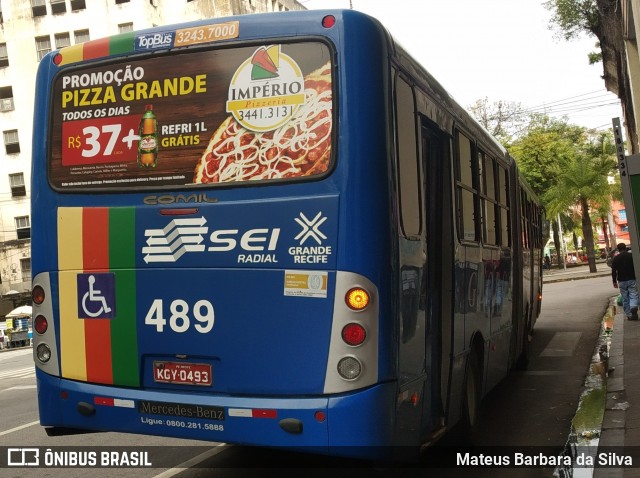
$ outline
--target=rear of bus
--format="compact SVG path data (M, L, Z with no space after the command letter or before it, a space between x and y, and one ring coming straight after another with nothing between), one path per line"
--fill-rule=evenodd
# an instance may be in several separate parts
M352 12L305 12L217 19L121 35L65 48L42 59L38 73L34 135L32 222L34 349L42 426L127 432L281 447L299 447L324 453L354 454L391 444L396 395L391 346L390 240L385 75L386 36L372 19Z

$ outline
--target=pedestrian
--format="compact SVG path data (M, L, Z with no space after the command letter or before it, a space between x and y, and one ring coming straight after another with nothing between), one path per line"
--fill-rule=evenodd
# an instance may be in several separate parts
M551 261L549 255L545 255L544 260L544 269L549 270L551 269Z
M616 246L619 254L614 257L612 261L612 276L614 288L619 288L621 294L623 299L623 307L625 315L629 320L638 320L638 293L632 255L627 249L626 244L621 243Z

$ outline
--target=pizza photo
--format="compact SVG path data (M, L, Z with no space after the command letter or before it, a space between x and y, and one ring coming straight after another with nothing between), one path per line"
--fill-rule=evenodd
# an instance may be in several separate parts
M195 168L193 182L200 184L282 179L322 174L328 170L331 155L332 109L331 69L328 63L305 76L303 90L297 97L301 98L295 107L267 106L251 112L234 113L226 118L215 131ZM250 63L252 78L274 75L278 68L283 69L277 62L278 58L271 48L257 50ZM242 124L243 115L278 116L279 109L290 108L290 117L286 117L281 125L266 131L255 131Z

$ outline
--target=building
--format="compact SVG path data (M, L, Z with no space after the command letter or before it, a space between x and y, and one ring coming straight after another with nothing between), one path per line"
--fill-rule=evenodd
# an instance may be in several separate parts
M47 134L43 131L32 131L36 71L40 60L50 51L89 40L160 25L207 18L256 13L306 9L295 0L0 0L0 126L3 141L0 150L0 318L15 306L29 301L31 282L30 219L30 179L32 134Z
M611 200L611 213L608 226L609 231L608 232L612 239L614 248L617 243L631 244L626 209L624 204L619 201ZM604 234L603 234L601 224L598 224L597 231L599 231L598 240L598 244L601 250L605 248Z

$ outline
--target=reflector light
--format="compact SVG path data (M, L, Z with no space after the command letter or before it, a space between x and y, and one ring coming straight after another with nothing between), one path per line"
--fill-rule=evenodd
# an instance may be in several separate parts
M49 361L51 357L51 351L48 345L43 343L39 344L36 350L36 355L39 361L43 363L45 363Z
M331 28L335 25L336 21L335 17L332 15L326 15L322 20L322 26L325 28Z
M41 286L37 285L32 289L32 300L36 305L40 305L44 302L45 298L45 292L44 290Z
M315 412L314 417L316 420L317 421L321 423L325 421L326 419L326 413L323 411L319 410Z
M228 411L229 416L233 417L256 418L277 418L277 409L250 409L242 408L238 409L234 408L229 408Z
M47 331L48 327L48 323L46 318L42 315L38 315L35 319L34 322L34 327L37 333L42 334L43 334Z
M337 367L339 375L346 380L353 380L357 379L360 375L362 371L362 364L354 357L345 357L340 360Z
M111 407L134 408L136 403L132 400L114 398L110 397L104 397L94 396L93 403L96 405L107 406Z
M342 337L344 342L351 346L356 346L361 345L364 341L366 337L366 331L362 325L355 323L350 323L345 326L342 330Z

